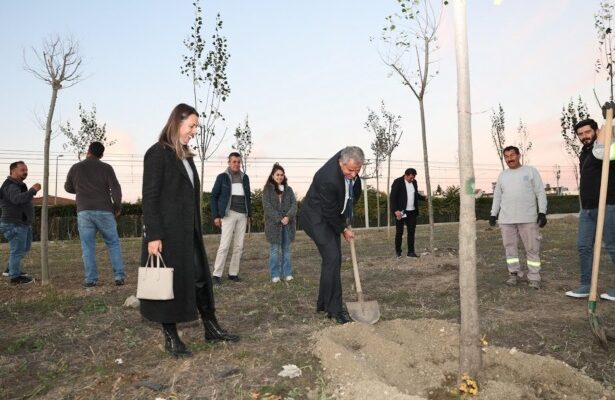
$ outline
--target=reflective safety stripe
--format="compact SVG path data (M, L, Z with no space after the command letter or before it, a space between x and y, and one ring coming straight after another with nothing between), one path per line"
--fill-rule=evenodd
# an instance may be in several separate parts
M507 258L506 262L509 264L519 263L519 258Z
M535 261L527 260L527 262L528 266L537 267L535 268L540 268L541 266L541 262L539 261Z

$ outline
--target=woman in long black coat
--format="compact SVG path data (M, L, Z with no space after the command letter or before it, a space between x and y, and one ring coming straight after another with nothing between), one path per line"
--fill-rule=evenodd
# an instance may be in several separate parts
M165 340L165 349L175 357L192 355L177 334L176 323L196 320L200 313L205 329L205 339L209 341L237 341L240 337L229 333L220 327L216 318L211 276L203 243L200 219L200 181L188 144L198 128L198 115L194 107L180 103L172 112L156 143L145 153L142 198L144 225L141 264L145 265L148 256L162 254L166 265L174 268L173 284L174 300L141 300L141 314L149 320L162 323Z

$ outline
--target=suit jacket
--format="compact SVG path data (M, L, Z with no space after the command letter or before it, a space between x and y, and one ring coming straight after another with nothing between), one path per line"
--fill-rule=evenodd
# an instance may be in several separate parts
M142 315L149 320L156 322L184 322L198 319L196 303L195 252L201 251L205 259L205 265L199 267L208 268L205 251L202 240L194 240L195 235L202 239L202 231L200 223L200 185L198 173L191 157L187 159L194 176L194 186L191 182L183 163L169 147L156 143L146 153L144 159L144 167L142 197L143 219L144 223L141 262L144 266L148 256L147 246L150 241L161 240L163 245L162 253L166 266L174 268L173 279L174 299L166 301L144 300L140 301Z
M395 179L392 184L390 194L391 210L394 214L396 211L404 211L406 208L408 199L404 176ZM416 180L413 180L412 183L414 187L414 203L417 216L419 212L418 200L426 200L426 197L422 195L418 192L418 186Z
M345 189L346 185L345 180L338 162L342 151L339 151L319 169L316 173L304 199L302 210L302 222L308 234L313 233L318 236L318 230L323 229L328 229L333 230L336 234L340 235L347 226L344 216L341 214L344 209L345 203ZM360 178L356 178L353 184L353 204L357 204L361 194L361 183Z

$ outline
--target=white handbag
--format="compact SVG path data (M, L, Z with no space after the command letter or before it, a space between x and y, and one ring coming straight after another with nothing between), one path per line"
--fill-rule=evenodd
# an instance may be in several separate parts
M174 268L167 267L161 255L153 256L149 255L144 267L139 267L138 272L137 298L149 300L170 300L174 299L173 282L173 276Z

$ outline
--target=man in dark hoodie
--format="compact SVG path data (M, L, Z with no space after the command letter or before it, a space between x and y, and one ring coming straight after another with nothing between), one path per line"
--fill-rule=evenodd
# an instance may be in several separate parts
M41 184L35 183L29 190L24 182L28 175L28 169L24 161L17 161L10 164L10 174L0 188L0 201L2 209L2 215L0 221L0 229L9 243L10 253L8 263L8 275L12 284L20 285L33 283L34 279L21 272L21 261L31 247L32 237L32 224L34 220L34 207L32 201L33 197L41 188Z

